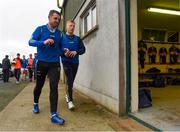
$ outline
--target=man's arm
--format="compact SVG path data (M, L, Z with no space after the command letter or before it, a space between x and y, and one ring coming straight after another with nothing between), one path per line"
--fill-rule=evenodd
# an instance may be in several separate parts
M77 52L78 55L81 55L85 53L86 49L82 40L79 38L79 48Z
M40 41L40 39L42 32L42 27L40 27L36 28L36 29L33 33L31 39L29 41L29 45L35 47L39 47L44 45L44 41Z
M9 69L11 69L11 63L9 59L8 62L9 67L8 65Z

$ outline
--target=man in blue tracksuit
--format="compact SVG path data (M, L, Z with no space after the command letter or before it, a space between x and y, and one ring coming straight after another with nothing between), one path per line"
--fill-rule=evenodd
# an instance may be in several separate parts
M49 97L50 101L51 121L52 122L58 124L64 124L64 119L58 116L57 112L58 96L58 84L60 76L60 55L62 55L63 51L61 51L61 44L62 34L58 27L60 20L60 15L59 11L51 10L48 17L49 21L47 25L40 26L36 28L36 29L32 35L32 37L29 41L29 45L32 46L37 47L37 60L38 60L37 64L36 79L37 77L36 84L36 85L34 89L34 100L33 111L35 114L39 113L39 105L38 105L41 92L43 86L46 78L47 73L48 74L50 82L50 95Z
M70 20L66 22L66 34L63 35L62 44L62 48L64 51L65 56L62 56L62 62L65 74L66 74L67 80L67 91L66 100L68 104L68 108L71 110L73 110L75 107L73 103L73 85L78 68L79 64L79 55L81 55L85 53L85 47L82 41L79 36L74 35L75 23L74 21Z

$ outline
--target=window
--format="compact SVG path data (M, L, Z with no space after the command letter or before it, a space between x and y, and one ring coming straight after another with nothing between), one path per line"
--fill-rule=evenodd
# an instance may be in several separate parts
M96 20L97 22L96 16L97 18L96 13L96 6L94 6L94 8L92 10L92 26L95 27L97 23Z
M166 31L164 30L160 30L148 29L144 29L143 32L143 40L154 41L160 41L164 42L165 41L165 37Z
M91 18L89 12L84 19L84 31L85 33L89 31L91 28Z
M80 27L81 27L80 32L81 36L86 36L97 28L97 12L96 5L94 0L92 0L85 10L80 17L81 18Z
M179 42L179 32L168 32L168 42Z

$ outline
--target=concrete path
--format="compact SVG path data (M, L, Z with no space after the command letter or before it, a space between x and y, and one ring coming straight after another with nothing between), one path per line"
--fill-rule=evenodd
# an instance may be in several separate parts
M76 111L68 111L67 106L65 99L65 85L61 84L59 86L59 101L58 110L60 114L66 121L65 125L62 126L53 124L50 122L49 107L49 85L47 80L42 92L40 99L40 108L41 112L35 116L32 112L33 96L32 94L35 83L31 83L3 110L1 111L0 116L0 131L57 131L95 131L118 131L122 130L127 131L133 130L140 131L145 131L150 130L133 120L127 117L120 118L116 115L109 112L104 108L94 102L90 99L76 91L75 93L74 102L76 106Z

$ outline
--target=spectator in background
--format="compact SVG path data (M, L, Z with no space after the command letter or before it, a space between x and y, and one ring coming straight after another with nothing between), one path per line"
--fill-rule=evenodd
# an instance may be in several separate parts
M14 74L16 79L16 84L19 84L21 72L21 66L22 60L20 59L20 55L21 54L17 53L17 57L13 59L14 70Z
M4 83L9 82L9 73L11 68L11 64L9 58L8 57L10 56L6 55L2 62L3 75L3 79Z
M22 64L21 63L22 67L22 75L23 73L22 77L22 81L26 81L27 75L27 66L28 62L26 58L25 59L25 55L23 55Z
M28 60L28 65L27 66L29 74L29 78L30 82L32 81L33 73L32 67L33 63L33 61L32 54L30 54L28 59L27 62Z

